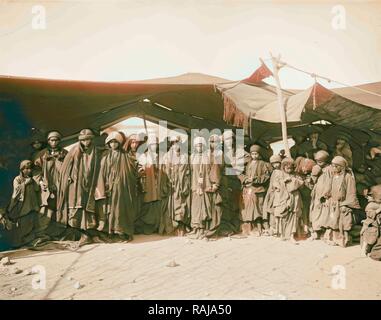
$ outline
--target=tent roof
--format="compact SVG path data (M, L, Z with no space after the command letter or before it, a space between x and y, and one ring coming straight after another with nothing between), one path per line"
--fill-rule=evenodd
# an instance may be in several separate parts
M358 88L379 94L381 94L381 82L362 85L357 87L341 88L329 90L318 83L308 89L300 91L283 90L283 97L285 104L287 121L291 123L308 123L322 119L351 128L366 129L381 131L381 97L356 89ZM275 89L271 86L261 85L254 86L241 83L239 85L233 86L224 84L216 86L234 108L230 108L236 112L241 112L245 117L260 121L272 123L277 123L281 122Z
M139 81L119 82L97 82L42 79L0 76L0 106L19 108L31 127L35 127L45 132L54 129L59 130L65 135L74 134L84 127L102 126L128 116L140 116L144 114L149 118L160 119L166 119L175 125L191 128L228 127L223 120L223 102L220 95L214 90L214 83L229 82L228 80L198 73L189 73L174 77ZM152 103L143 103L143 99L149 99ZM171 110L159 106L169 107Z

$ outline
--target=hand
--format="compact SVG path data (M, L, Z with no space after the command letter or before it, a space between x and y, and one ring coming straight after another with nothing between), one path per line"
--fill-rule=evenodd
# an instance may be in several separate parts
M41 180L40 185L40 186L43 191L47 191L47 185L43 182Z

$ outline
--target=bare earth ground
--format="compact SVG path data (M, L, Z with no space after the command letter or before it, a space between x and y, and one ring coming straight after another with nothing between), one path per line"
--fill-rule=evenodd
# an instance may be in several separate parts
M25 250L12 251L8 255L14 264L0 267L0 299L7 299L381 299L381 263L360 256L360 249L358 245L347 248L331 247L320 241L311 242L303 241L296 245L273 238L259 238L251 237L243 239L223 238L215 241L193 240L185 238L154 236L136 236L132 243L94 244L83 247L76 251L62 250L52 250L40 252ZM36 274L27 275L34 265L43 265L46 271L46 289L32 289L32 282ZM335 274L332 268L337 264L345 267L346 289L334 289L331 284Z

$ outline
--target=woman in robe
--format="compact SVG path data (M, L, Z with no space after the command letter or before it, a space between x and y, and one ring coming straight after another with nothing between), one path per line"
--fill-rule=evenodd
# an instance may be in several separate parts
M141 210L135 224L136 229L136 233L146 234L150 234L158 232L163 210L163 206L165 210L165 202L161 201L168 195L169 186L169 182L166 175L163 173L162 168L159 162L158 147L158 138L153 134L149 134L147 141L147 149L145 152L138 156L139 166L142 172L143 202Z
M95 195L95 189L97 184L101 157L101 152L95 146L93 142L94 134L91 129L82 129L78 137L79 141L69 152L66 156L62 165L60 183L57 202L57 222L76 229L82 235L78 245L81 246L92 242L95 235L96 235L97 221Z
M273 184L273 188L275 189L274 200L274 215L276 219L277 228L280 232L282 240L289 240L295 243L299 224L302 213L302 205L303 205L299 189L303 186L304 182L302 178L294 173L294 161L290 158L286 158L282 160L280 173L276 175Z
M106 231L111 236L116 236L121 240L128 241L133 239L134 229L134 224L136 213L136 206L137 194L136 183L137 179L135 163L130 160L128 154L122 148L124 140L122 135L118 132L114 131L107 136L105 143L110 149L102 156L95 197L98 202L99 214L98 212L99 222L98 231Z
M174 136L169 138L171 145L169 150L163 157L163 171L167 176L170 185L167 196L163 200L163 205L162 216L160 221L159 230L160 234L175 232L177 236L184 236L188 225L189 225L190 211L189 203L190 189L190 169L188 161L188 155L182 151L180 146L181 138L176 136Z

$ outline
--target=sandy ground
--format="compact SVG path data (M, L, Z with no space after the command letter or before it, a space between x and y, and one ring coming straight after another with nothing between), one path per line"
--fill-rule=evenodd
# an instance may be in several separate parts
M266 237L259 238L251 237L243 239L223 238L215 241L193 240L185 238L155 236L137 236L132 243L94 244L83 247L76 251L64 250L50 250L42 252L20 250L7 253L13 264L0 267L0 299L7 299L381 299L381 263L360 256L359 246L344 248L328 246L320 241L302 241L297 245ZM35 265L44 266L46 273L46 289L33 288L42 274L27 274ZM338 265L344 273L343 281L337 283L338 275L334 268ZM345 289L337 288L334 283L345 285Z

